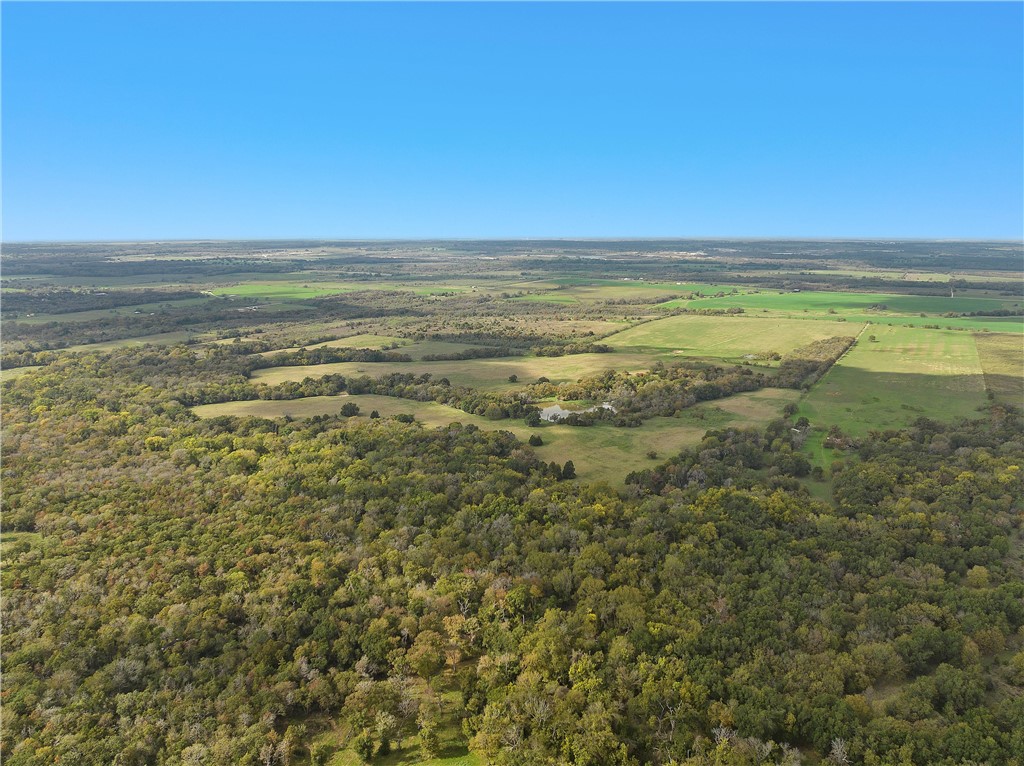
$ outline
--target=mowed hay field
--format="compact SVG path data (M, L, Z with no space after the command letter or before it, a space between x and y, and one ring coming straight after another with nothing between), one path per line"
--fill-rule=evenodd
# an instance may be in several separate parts
M987 402L982 367L973 335L964 332L871 325L857 343L802 400L798 414L806 416L814 427L838 426L852 436L865 436L869 431L902 427L923 416L939 420L976 416L979 408Z
M855 323L737 316L697 316L687 315L671 317L646 323L605 338L603 342L623 351L645 351L651 353L671 353L682 356L740 361L745 355L773 351L782 354L817 340L838 336L856 336L864 325Z
M622 428L607 424L585 427L551 424L529 429L521 420L490 420L442 404L371 395L319 396L293 400L256 400L197 406L192 411L201 417L227 416L276 418L288 416L296 419L327 414L337 414L344 403L353 402L360 406L359 419L364 419L375 409L383 418L405 413L414 415L417 421L429 427L445 426L456 422L489 430L507 430L524 442L533 434L541 435L544 445L533 449L542 460L562 463L572 459L578 477L584 481L620 485L629 473L656 465L660 461L700 442L707 430L726 426L759 427L778 417L786 404L797 400L799 392L783 389L764 389L698 405L686 410L678 417L653 418L637 428ZM651 449L657 453L656 460L646 456Z
M555 383L570 382L611 369L634 371L648 369L654 360L646 354L609 353L605 354L582 354L560 357L517 357L429 362L348 362L314 365L273 367L253 371L252 380L272 385L287 381L300 381L308 377L317 377L329 374L340 374L350 377L366 376L375 377L393 373L431 374L434 379L448 378L451 383L490 391L503 390L534 381L543 375ZM509 384L508 379L512 375L518 376L519 384Z
M1005 334L979 333L974 336L987 388L996 401L1024 408L1024 336L1017 334Z

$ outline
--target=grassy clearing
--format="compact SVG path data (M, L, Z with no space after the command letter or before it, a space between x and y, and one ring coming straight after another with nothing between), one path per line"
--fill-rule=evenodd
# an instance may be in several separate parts
M400 348L401 353L409 354L415 360L421 360L423 356L428 355L450 354L462 352L470 349L479 348L483 345L500 345L498 344L472 344L447 341L429 340L428 341L406 342L411 344Z
M314 286L309 282L299 283L279 282L265 282L261 283L252 283L213 288L210 292L216 295L233 296L239 297L287 300L299 300L354 291L361 288L354 287L344 284L321 284Z
M23 315L13 320L19 324L34 325L54 322L67 323L91 321L119 317L130 317L138 313L147 315L170 309L175 309L204 304L216 299L208 297L201 297L154 303L150 303L122 306L110 309L102 309L56 314L37 314L30 316Z
M32 532L3 531L0 535L0 555L11 555L13 551L20 550L26 550L38 547L42 539L42 533Z
M908 281L915 282L948 282L951 278L951 274L938 272L909 271L894 269L880 269L876 270L866 269L861 270L853 269L812 269L789 272L795 277L804 274L855 277Z
M512 301L521 302L544 302L562 304L575 304L579 302L578 297L558 291L552 291L547 293L530 294L511 298Z
M658 291L713 294L719 292L730 293L734 291L743 293L744 289L735 285L724 285L708 283L674 282L661 282L625 279L591 279L571 277L551 279L554 284L576 288L603 288L608 290L607 297L622 297L622 295L634 295L637 290L648 289Z
M193 408L193 412L200 417L234 416L243 417L248 416L268 418L289 417L296 419L329 414L337 414L344 404L353 402L359 405L362 417L376 409L384 418L403 413L414 415L418 421L431 426L444 426L454 422L471 423L480 427L488 426L494 428L496 424L507 421L493 421L463 412L455 408L433 402L420 402L399 398L374 395L350 395L342 394L335 396L320 396L289 400L258 400L231 402L198 406Z
M996 401L1020 407L1024 405L1024 338L1015 334L1002 334L980 333L974 336L984 376L986 387Z
M822 275L829 275L853 277L896 279L903 279L907 273L906 271L890 269L848 269L838 268L836 269L810 269L806 270L800 269L788 270L784 270L778 273L791 274L794 278L803 274Z
M977 306L976 301L989 301L987 309L1012 307L1016 301L969 297L953 299L963 301L960 308L943 308L941 312L924 310L913 312L897 310L892 302L881 301L888 307L884 310L868 309L874 302L854 306L837 300L835 306L817 298L804 302L801 296L818 295L862 295L858 294L829 293L771 294L762 293L747 296L686 300L682 298L657 305L659 310L668 310L679 308L708 309L715 308L743 307L748 318L784 318L789 319L838 321L932 328L998 332L1024 332L1024 317L945 317L940 314L949 311L973 311L985 309L964 307ZM921 296L886 296L875 293L874 298L918 298ZM951 299L924 297L924 300L942 301Z
M382 350L397 345L399 353L407 354L417 361L426 355L453 354L480 347L486 344L474 344L444 341L415 341L406 337L383 335L363 334L333 340L311 345L305 348L319 348L323 347L340 348L352 348ZM293 352L298 349L285 349ZM266 354L279 353L275 351Z
M41 369L42 365L35 365L5 369L0 369L0 382L5 382L10 380L14 380L34 370Z
M988 282L1019 282L1021 278L1020 272L989 272L987 273L955 273L955 278L973 282L983 283Z
M507 284L507 289L512 290L553 290L560 286L557 282L540 279L534 280L524 280L514 281Z
M260 353L265 356L283 352L293 352L305 348L313 349L320 348L351 348L381 350L394 344L405 346L413 342L408 339L396 336L369 334L361 334L322 342L301 347L282 348Z
M412 749L408 749L392 753L387 756L374 758L370 763L374 766L483 766L486 762L481 756L469 753L464 749L453 749L456 754L430 759L421 759L418 747ZM335 754L328 762L328 766L364 766L365 762L351 750L343 750Z
M609 354L583 354L560 357L516 357L433 362L348 362L329 364L270 368L254 371L253 380L273 385L285 381L300 381L307 377L317 377L327 374L376 377L394 372L420 374L429 373L436 379L447 377L453 384L488 390L506 390L516 387L507 380L512 375L517 375L520 385L544 376L556 383L569 382L610 369L637 371L649 368L653 360L649 355L630 353L613 353Z
M790 389L767 388L757 391L744 393L698 405L695 409L715 410L719 409L731 416L730 424L734 425L738 423L765 424L780 416L786 404L797 401L801 395L798 391Z
M843 335L857 335L862 325L837 322L817 322L783 319L737 316L700 316L687 315L671 317L643 324L616 334L604 340L617 349L635 351L670 352L680 356L722 359L739 361L744 355L770 351L783 353L816 340Z
M395 344L402 346L412 342L402 337L372 334L361 334L337 339L308 346L310 348L332 347L339 348L380 349Z
M702 300L700 305L711 308L741 307L748 311L766 309L779 312L826 312L831 308L840 315L862 313L871 307L884 305L889 313L911 315L927 314L936 315L948 312L966 312L1010 308L1021 302L1021 298L1003 298L971 297L959 295L949 296L924 296L877 293L830 292L790 292L767 291L742 295Z
M679 302L682 306L695 292L708 297L717 294L738 295L745 293L745 289L730 285L690 283L602 280L585 281L579 280L557 280L562 283L560 288L545 294L544 300L553 299L549 296L560 296L573 299L577 302L584 303L621 299L645 299L654 304L665 305Z
M590 483L605 482L619 486L629 473L651 467L684 449L698 444L708 430L727 426L760 427L780 416L785 404L798 399L798 392L778 389L739 394L725 399L703 403L684 411L677 417L652 418L638 428L620 428L609 425L582 427L547 425L529 431L539 433L545 444L535 450L543 460L562 462L572 459L579 479ZM653 459L646 456L651 449L658 455Z
M92 351L107 351L116 348L138 346L149 344L156 345L173 345L186 342L196 335L187 331L174 331L172 332L160 333L89 344L81 344L68 347L64 350L69 352Z
M952 279L950 274L942 273L914 272L909 272L903 275L903 279L907 281L920 282L948 282Z
M1024 332L1024 317L955 317L951 318L931 316L924 317L914 316L892 316L873 314L847 314L847 320L854 322L870 322L874 324L932 329L958 330L973 332L996 332L1000 333L1017 332Z
M817 429L836 425L852 436L864 436L871 430L903 427L922 416L940 420L976 416L978 408L987 402L981 364L973 336L965 333L872 325L854 347L801 402L798 415L806 416ZM827 465L835 455L820 447L824 433L817 433L807 444L808 451L819 464ZM875 342L868 340L872 334L877 338Z
M233 402L195 407L193 411L200 417L241 416L302 418L326 414L337 414L344 403L353 402L360 406L360 420L375 409L384 418L403 413L415 415L416 420L430 427L445 426L457 422L487 430L507 430L525 442L533 434L539 434L545 443L534 450L540 459L562 463L573 460L579 480L620 485L628 473L648 467L699 442L707 430L728 425L761 426L780 416L783 406L798 399L798 392L784 389L765 389L698 405L674 417L653 418L637 428L621 428L606 424L584 427L550 424L531 429L518 420L491 420L434 402L419 402L375 395L325 396L285 401L279 400ZM646 456L651 449L658 454L657 460Z
M351 292L368 291L403 291L425 296L464 292L488 292L488 290L472 285L457 283L445 283L399 282L375 281L371 282L326 280L320 281L307 275L300 281L254 281L216 287L211 290L212 294L243 297L288 300L301 300Z

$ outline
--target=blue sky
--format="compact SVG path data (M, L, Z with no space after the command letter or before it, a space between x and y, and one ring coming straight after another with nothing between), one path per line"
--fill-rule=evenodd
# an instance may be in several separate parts
M429 4L310 3L36 4L5 2L2 7L3 240L295 237L499 237L734 236L1020 238L1024 232L1024 5L1017 3Z

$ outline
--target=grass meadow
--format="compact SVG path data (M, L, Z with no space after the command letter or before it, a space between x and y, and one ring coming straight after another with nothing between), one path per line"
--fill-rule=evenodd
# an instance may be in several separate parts
M986 386L996 401L1019 407L1024 406L1024 336L1013 334L978 333L974 336L985 379Z
M813 427L825 429L835 424L854 437L866 435L870 430L904 427L922 416L940 420L979 416L978 409L987 402L983 370L974 336L962 332L872 325L855 345L801 401L798 415L807 416ZM830 456L819 446L825 434L819 434L809 442L809 449L819 463L830 463Z
M360 420L376 409L383 418L409 413L426 427L442 427L456 422L485 429L510 431L524 442L533 434L541 435L544 444L534 450L542 460L562 463L572 459L579 479L620 485L628 473L647 467L699 442L707 430L732 425L759 427L780 416L785 404L798 400L799 392L783 389L764 389L697 405L684 411L677 417L654 417L637 428L625 428L602 424L587 427L547 424L534 428L526 427L521 420L491 420L434 402L418 402L399 398L373 395L319 396L293 400L254 400L198 406L192 409L199 417L250 416L269 418L290 417L294 419L338 413L343 404L353 402L360 406ZM655 460L646 455L652 450L658 455Z
M509 383L508 378L513 375L518 377L519 385L534 381L543 375L555 383L570 382L611 369L634 371L648 369L653 361L650 355L634 353L611 353L607 354L582 354L560 357L536 357L532 356L432 362L348 362L314 365L276 367L257 370L252 374L252 380L272 385L287 381L300 381L307 377L317 377L327 374L341 374L352 377L364 375L372 377L393 373L431 374L435 379L446 377L454 384L491 391L501 391L515 388L516 384Z
M782 354L816 340L843 335L856 336L863 325L847 322L833 322L739 316L718 316L680 315L650 322L628 329L606 338L604 342L622 351L641 351L651 353L672 353L680 356L741 361L744 355L775 351Z

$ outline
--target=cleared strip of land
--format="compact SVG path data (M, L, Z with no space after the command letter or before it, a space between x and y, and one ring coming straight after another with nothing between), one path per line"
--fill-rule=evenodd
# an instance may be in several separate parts
M744 356L775 352L782 354L817 340L838 336L856 336L864 325L846 322L812 321L758 317L682 315L649 322L607 337L603 342L623 351L669 352L680 356L740 361Z
M1010 334L978 333L974 336L984 374L986 387L996 401L1024 408L1024 339L1020 335Z

